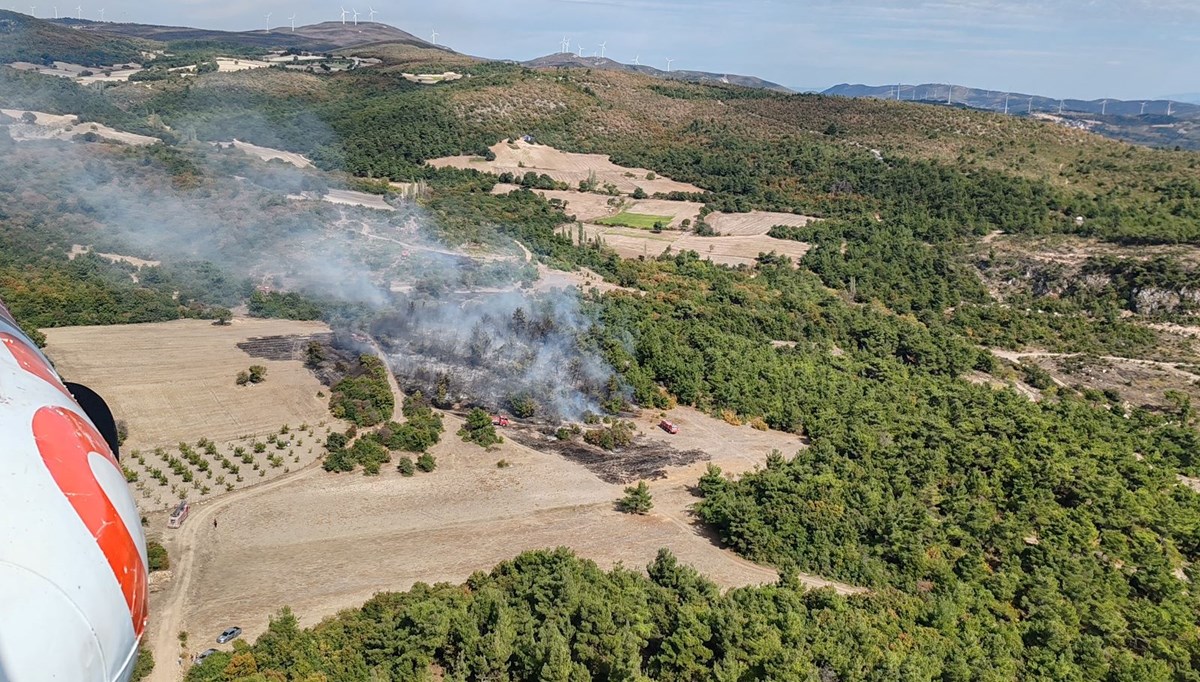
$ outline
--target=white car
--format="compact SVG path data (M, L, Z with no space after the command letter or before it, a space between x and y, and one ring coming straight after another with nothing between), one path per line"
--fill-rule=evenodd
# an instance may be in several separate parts
M216 640L218 644L223 644L239 637L242 633L242 629L236 626L228 628L221 633Z

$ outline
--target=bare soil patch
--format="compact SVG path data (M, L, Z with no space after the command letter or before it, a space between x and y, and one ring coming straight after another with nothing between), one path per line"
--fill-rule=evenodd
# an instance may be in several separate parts
M300 168L309 168L313 166L312 162L303 155L285 151L251 144L234 139L231 143L238 149L248 154L264 161L279 160L289 163Z
M136 257L117 254L97 252L97 255L112 262L124 262L139 267L152 267L160 265L162 261L141 259ZM91 248L76 244L72 245L72 249L68 254L69 259L73 260L80 255L91 252Z
M395 211L396 208L388 204L381 196L352 190L329 189L322 195L312 192L305 192L299 195L288 195L288 199L299 200L320 200L341 205L351 205L386 211Z
M611 183L622 193L629 194L639 187L649 194L676 192L701 193L701 189L691 184L674 181L655 174L653 180L645 179L652 174L652 170L617 166L607 155L567 153L551 147L523 142L508 143L503 141L490 148L497 158L492 162L476 156L458 156L432 160L430 164L436 167L452 167L478 170L498 174L506 172L521 176L528 172L544 174L574 187L594 173L600 185Z
M1038 352L1013 352L993 349L993 354L1010 361L1031 363L1047 371L1053 381L1060 387L1078 387L1114 391L1120 395L1122 403L1128 408L1139 407L1158 409L1169 407L1171 403L1166 397L1167 391L1178 391L1191 397L1193 401L1200 400L1200 366L1185 363L1116 357Z

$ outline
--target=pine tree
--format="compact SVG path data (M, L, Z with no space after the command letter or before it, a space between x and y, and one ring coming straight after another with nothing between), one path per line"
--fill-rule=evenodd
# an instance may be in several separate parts
M622 511L629 513L643 515L647 514L653 507L652 498L647 485L645 481L641 481L635 486L626 487L624 491L627 494L619 501L619 505Z

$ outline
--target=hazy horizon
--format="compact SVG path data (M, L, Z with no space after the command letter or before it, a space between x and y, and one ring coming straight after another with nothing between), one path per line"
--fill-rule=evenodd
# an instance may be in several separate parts
M436 6L407 6L396 2L346 3L346 10L358 9L360 21L366 21L373 5L377 20L427 39L436 27L439 43L464 53L490 58L524 60L556 52L565 35L574 53L582 42L586 55L595 54L601 42L607 42L606 56L629 64L638 56L643 64L664 68L667 56L674 59L673 68L758 76L790 87L823 88L843 82L868 84L946 82L988 89L1082 99L1148 99L1200 89L1200 4L1178 0L1060 0L1052 8L1031 0L843 0L815 0L800 6L764 0L531 0L522 3L449 0ZM257 3L187 0L167 6L145 6L126 0L104 2L106 20L225 30L261 30L270 11L272 28L285 27L294 11L298 25L340 20L338 2L267 0ZM97 20L99 7L83 7L83 18ZM53 17L53 5L38 6L37 17ZM28 13L29 7L8 6Z

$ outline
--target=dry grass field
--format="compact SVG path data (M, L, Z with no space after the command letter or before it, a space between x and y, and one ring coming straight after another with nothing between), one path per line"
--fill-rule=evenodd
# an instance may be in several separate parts
M265 629L269 615L289 604L306 625L361 603L379 591L407 589L417 582L460 581L524 550L566 546L604 566L644 567L663 546L726 587L775 581L775 570L750 563L719 547L693 521L686 508L697 500L688 491L703 471L704 462L670 471L667 478L651 483L656 508L645 518L618 513L613 506L623 487L602 482L581 466L556 455L538 452L510 440L488 452L451 436L461 422L448 414L446 438L432 450L438 461L437 471L405 479L388 466L380 477L364 477L359 473L332 475L314 467L259 487L239 491L197 508L183 531L164 531L163 538L179 569L167 589L152 596L150 642L174 652L176 631L189 631L195 650L205 649L225 626L239 624L251 640ZM731 425L690 409L675 409L666 415L682 427L674 437L656 428L660 413L644 413L636 422L643 437L682 449L701 447L726 471L744 471L761 464L773 448L791 455L804 445L797 436ZM802 576L810 585L854 589ZM178 671L167 665L158 680L173 680ZM164 515L151 516L152 533L163 527ZM511 466L498 469L501 458Z
M344 428L329 416L325 387L298 361L274 361L251 357L235 344L254 337L327 333L329 328L320 323L237 318L228 327L215 326L208 321L186 320L155 324L47 329L47 352L64 378L87 385L103 395L117 418L127 422L130 436L123 448L123 463L139 477L131 485L143 510L165 509L183 497L198 501L302 468L324 453L321 444L330 427ZM265 383L237 387L234 376L254 363L268 367ZM187 443L196 453L197 461L186 462L178 444ZM212 451L204 452L203 441L212 441ZM170 459L178 460L178 470L171 470ZM255 453L254 443L262 443L264 451ZM286 424L289 433L279 433Z
M496 156L495 161L487 161L477 156L457 156L431 160L430 164L436 167L455 167L499 174L506 172L522 175L528 172L544 174L574 187L594 173L601 186L607 183L615 185L621 193L630 194L639 186L648 194L677 191L698 193L702 191L694 185L678 182L656 175L654 180L645 179L653 172L646 169L622 167L614 164L607 155L562 152L552 147L522 142L508 143L503 141L491 147Z

